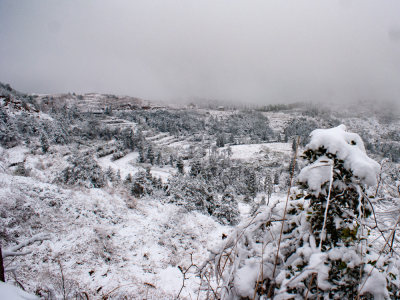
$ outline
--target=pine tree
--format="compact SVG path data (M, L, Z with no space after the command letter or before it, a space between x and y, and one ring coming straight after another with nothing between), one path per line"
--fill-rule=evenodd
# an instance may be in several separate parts
M190 174L192 177L196 177L197 176L201 173L201 169L202 169L200 161L196 159L194 159L191 163Z
M143 163L146 162L146 158L144 152L143 146L141 144L139 145L138 146L138 151L139 155L138 160L139 163Z
M218 136L216 142L216 146L219 147L224 147L225 145L225 139L224 134L223 136L222 134Z
M121 139L125 149L134 150L135 147L134 134L133 130L130 128L126 128L121 132L121 136L120 139Z
M214 208L213 215L218 219L220 223L230 225L236 225L240 219L240 215L238 207L238 203L234 197L232 189L227 189L224 193L221 199L216 203Z
M161 166L163 165L163 160L161 152L158 152L157 155L156 161L156 165Z
M146 192L145 186L146 182L146 173L142 171L141 171L136 174L134 183L133 184L131 190L131 194L136 197L139 198L143 196Z
M47 153L49 149L49 143L47 138L45 134L43 132L40 137L41 148L43 153Z
M170 166L173 167L174 165L174 163L175 159L173 155L170 155L169 162Z
M131 173L130 173L125 177L124 181L125 182L123 183L128 185L132 183L133 181Z
M72 185L76 184L85 186L89 188L99 188L104 187L105 183L105 175L101 168L97 163L93 157L92 153L74 153L69 159L70 165L62 171L57 180L62 182L66 184Z
M292 141L292 151L295 152L297 148L297 143L295 137Z
M180 174L184 174L184 164L182 159L180 158L179 158L176 164L178 171Z
M149 145L147 153L147 158L152 165L154 164L154 161L155 157L153 147L150 145Z
M116 175L114 170L113 170L111 166L109 166L106 171L105 174L106 178L111 182L114 182L115 180Z
M256 175L254 171L250 171L247 178L246 177L246 182L249 195L254 199L257 193L257 182Z
M115 182L118 186L121 182L121 173L119 168L115 176Z
M146 169L146 178L150 183L153 179L151 172L151 169L152 168L148 167Z
M275 172L274 177L274 185L279 185L280 178L280 174L277 170L277 172Z
M268 201L267 204L268 206L269 202L269 201L273 191L273 186L271 176L270 174L267 174L266 178L265 176L264 187L265 191L267 194Z

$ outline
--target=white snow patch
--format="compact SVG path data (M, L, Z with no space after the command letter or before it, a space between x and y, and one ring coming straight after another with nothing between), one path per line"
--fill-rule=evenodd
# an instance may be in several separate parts
M326 182L330 181L332 174L331 170L332 166L332 161L326 157L322 156L316 161L312 164L303 168L298 177L299 182L306 182L311 190L318 194L321 192L321 186Z
M181 273L177 267L174 267L170 266L165 269L161 270L158 275L158 285L162 287L165 292L177 295L182 285L183 278L183 274Z
M151 172L152 176L157 178L161 178L161 179L163 183L167 183L170 176L174 175L176 173L176 169L170 166L165 166L163 167L153 167L151 168Z
M259 275L260 264L255 262L248 264L241 268L237 271L236 276L234 280L234 284L235 288L240 296L243 297L253 298L254 296L254 283L257 279L258 273Z
M29 151L30 150L26 147L24 146L17 146L6 150L7 156L8 154L8 163L11 164L22 162L23 162L26 156L26 155Z
M14 286L0 281L0 298L6 300L38 300L39 298L33 295L29 294L22 290Z
M371 275L369 276L362 289L360 293L362 295L366 293L369 293L375 297L373 298L378 300L383 299L388 299L389 295L386 287L387 281L386 283L386 278L383 273L380 273L377 269L373 268L372 273L370 269L374 267L370 265L366 265L365 270L367 273L371 272Z
M231 159L250 160L256 158L262 158L270 152L290 153L292 151L291 144L287 143L264 143L260 144L253 144L237 145L231 146L232 154Z
M137 173L139 170L138 168L134 166L131 162L136 162L139 156L138 152L130 152L125 156L117 160L113 161L111 160L112 156L113 155L109 155L98 159L99 165L105 170L109 168L110 167L115 171L119 170L122 178L123 179L129 174L133 175Z

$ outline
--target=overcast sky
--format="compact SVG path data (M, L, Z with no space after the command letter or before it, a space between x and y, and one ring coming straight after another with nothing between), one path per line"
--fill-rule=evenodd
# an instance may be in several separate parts
M284 0L270 1L202 0L84 1L0 0L0 80L24 92L48 93L63 92L96 92L122 94L157 100L170 100L206 98L258 103L305 101L391 100L400 102L400 1L341 0Z

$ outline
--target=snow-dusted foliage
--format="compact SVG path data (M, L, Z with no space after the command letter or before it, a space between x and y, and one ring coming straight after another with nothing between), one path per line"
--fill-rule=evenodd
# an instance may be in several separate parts
M104 173L93 157L90 153L75 153L69 158L70 165L62 171L58 177L56 181L70 185L76 185L74 184L85 186L89 188L96 188L103 187L106 182Z
M347 132L345 125L330 129L319 129L311 132L311 139L303 154L303 158L307 164L298 177L298 185L291 189L288 205L284 207L284 202L275 203L246 223L241 224L220 250L211 255L210 262L214 261L217 281L222 280L219 286L222 299L250 298L255 299L320 299L371 299L400 299L399 260L389 254L390 248L388 242L392 237L393 232L379 252L375 249L369 234L373 228L367 226L371 211L371 206L366 187L375 184L380 166L366 155L361 138L356 134Z
M296 118L290 121L290 122L287 126L284 131L285 137L285 139L288 139L292 137L300 137L300 144L304 146L309 140L309 133L313 130L318 127L317 123L314 120L305 118L306 117L302 117L300 118Z
M222 224L229 224L233 225L238 223L239 217L239 213L237 200L235 199L232 191L228 188L222 197L216 193L212 186L211 186L200 176L195 177L191 176L180 175L173 178L169 181L169 188L167 192L169 196L169 201L178 205L183 206L190 211L195 210L200 211L213 216Z

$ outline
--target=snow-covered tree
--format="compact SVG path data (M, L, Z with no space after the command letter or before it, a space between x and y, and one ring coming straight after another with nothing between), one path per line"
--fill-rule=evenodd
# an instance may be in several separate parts
M124 184L130 185L133 181L133 179L131 173L127 173L129 174L125 177L124 182Z
M140 163L144 163L146 160L144 150L141 144L138 148L138 154L139 152L138 161Z
M155 155L154 152L153 147L150 145L149 145L147 153L147 158L152 165L154 164Z
M136 197L139 198L145 195L150 195L152 194L155 187L158 188L159 186L159 181L152 177L151 170L150 168L146 168L146 171L139 171L135 176L132 187L131 188L131 194Z
M239 219L239 213L237 200L234 197L234 192L233 188L228 188L222 196L222 197L216 193L214 188L200 176L193 177L193 176L179 174L169 179L167 192L170 201L184 207L190 211L195 210L203 212L213 216L222 224L229 224L233 225L237 223Z
M67 143L68 139L67 138L67 132L66 128L67 126L65 123L65 120L63 120L64 122L56 122L52 127L52 141L57 144L63 144Z
M201 172L202 168L201 163L198 159L195 159L191 162L190 167L190 174L193 178L194 177L198 176Z
M161 152L158 152L156 156L156 165L161 166L165 165L164 164L163 159Z
M246 183L248 194L248 195L254 199L257 193L257 181L256 174L254 170L249 170L246 175L245 181Z
M119 138L122 142L124 146L125 149L133 150L135 148L134 133L132 129L131 128L127 128L123 130L122 130L120 135Z
M184 163L182 159L180 158L179 158L176 163L176 166L178 170L179 174L184 174Z
M366 155L362 140L357 134L348 132L343 124L331 129L316 129L311 134L311 139L303 155L307 165L298 175L298 185L292 189L286 205L284 201L278 202L267 208L248 223L241 225L224 244L221 250L211 255L211 260L216 262L216 274L224 283L220 290L222 299L250 298L255 299L369 299L400 299L399 261L388 254L387 241L378 253L373 246L370 236L370 228L366 227L371 213L371 205L367 193L367 186L376 185L376 177L380 166Z
M280 180L280 174L277 170L277 172L275 172L274 177L274 185L278 185Z
M106 182L104 173L93 157L91 153L74 153L69 159L70 166L64 169L58 177L57 181L70 185L74 185L76 184L85 186L89 188L99 188L104 186Z
M18 133L15 124L12 120L6 117L3 119L0 118L0 145L4 146L6 148L11 148L19 144L21 138ZM0 117L2 117L1 113L1 109L0 112Z
M272 179L270 174L267 174L264 180L264 190L267 194L268 200L268 204L273 191L273 186Z
M49 149L49 144L48 139L45 133L42 133L40 137L41 148L43 153L47 153Z
M234 197L234 192L232 188L227 188L222 197L217 199L213 214L222 224L236 225L240 219L240 215L238 207L238 203Z
M221 134L217 136L216 142L216 146L219 147L224 147L225 143L225 138L223 134Z
M146 194L146 181L147 183L146 177L146 173L142 171L140 171L135 175L135 179L131 188L131 194L136 197L139 198Z

